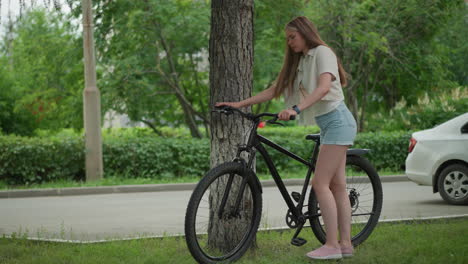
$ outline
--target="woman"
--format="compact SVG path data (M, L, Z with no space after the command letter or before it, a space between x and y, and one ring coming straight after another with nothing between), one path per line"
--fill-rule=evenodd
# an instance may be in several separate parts
M314 259L335 259L352 256L353 248L351 241L351 206L346 190L345 168L347 148L353 144L356 133L356 121L344 103L342 87L347 84L345 71L335 54L320 37L316 27L305 17L297 17L287 24L285 31L287 40L287 47L283 66L275 84L269 88L254 96L239 102L225 102L217 103L216 106L226 105L237 108L245 107L267 101L284 95L286 104L291 107L279 113L279 120L289 120L291 115L299 115L301 124L311 125L316 123L321 128L321 146L312 185L318 200L325 226L327 236L325 245L308 253L307 256Z

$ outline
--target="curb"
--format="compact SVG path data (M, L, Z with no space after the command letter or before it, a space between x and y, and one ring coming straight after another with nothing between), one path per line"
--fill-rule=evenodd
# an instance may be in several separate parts
M101 194L133 193L140 192L151 192L174 191L186 191L193 190L198 183L180 183L178 184L156 184L134 185L105 186L93 187L82 187L60 188L36 189L12 190L0 191L0 198L28 198L35 197L58 196L90 195ZM409 181L406 175L397 175L395 176L386 176L380 177L382 182L382 183L389 182L394 182ZM304 179L288 179L283 181L286 186L302 185L304 183ZM261 183L262 187L271 187L276 186L274 180L263 180Z

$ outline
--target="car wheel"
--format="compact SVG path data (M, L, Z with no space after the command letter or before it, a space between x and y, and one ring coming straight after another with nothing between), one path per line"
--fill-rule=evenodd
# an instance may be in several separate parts
M468 204L468 167L464 165L460 164L452 164L444 169L441 173L438 180L438 189L441 196L444 200L451 204L459 205Z

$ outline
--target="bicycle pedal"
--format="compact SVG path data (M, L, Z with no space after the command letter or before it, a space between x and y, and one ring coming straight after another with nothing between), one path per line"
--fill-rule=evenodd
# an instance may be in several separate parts
M300 198L301 194L300 196L300 193L296 192L292 192L291 195L294 200L294 201L299 202Z
M307 240L306 240L302 238L296 237L298 238L294 238L291 240L291 244L295 246L302 246L307 243Z

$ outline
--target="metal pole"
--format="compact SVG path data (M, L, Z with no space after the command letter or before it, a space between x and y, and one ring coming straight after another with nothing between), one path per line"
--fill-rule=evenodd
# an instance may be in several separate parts
M92 2L91 0L82 0L83 16L83 47L84 59L85 81L85 88L83 92L83 100L85 139L85 146L86 150L85 154L86 158L86 181L91 181L101 179L103 174L102 150L101 129L101 118L100 93L96 85L95 56L94 50L93 27Z

